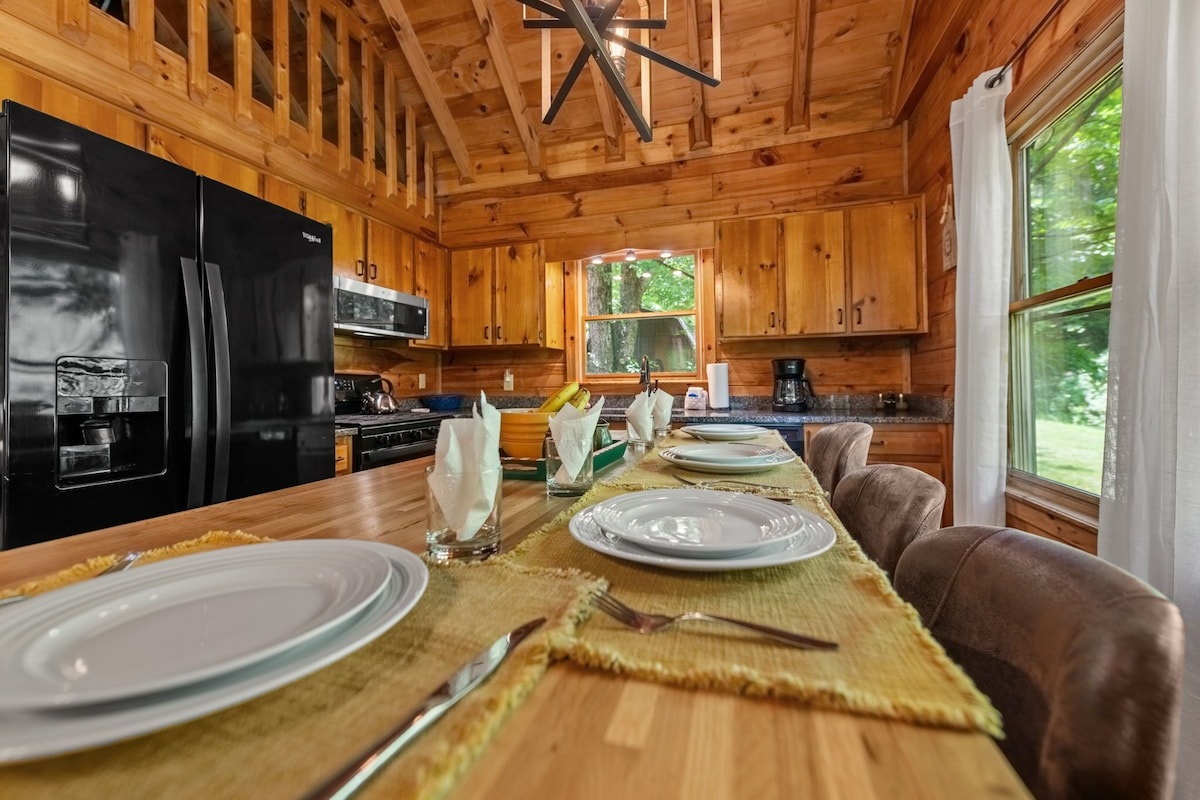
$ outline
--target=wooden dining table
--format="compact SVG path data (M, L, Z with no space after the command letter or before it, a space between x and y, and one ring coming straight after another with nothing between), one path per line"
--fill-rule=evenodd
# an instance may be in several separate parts
M681 688L556 662L549 669L453 788L454 798L756 798L1010 798L1030 796L994 742L987 734L925 726L838 711L820 710L786 699L752 698L726 692ZM430 459L420 459L0 553L0 590L101 555L160 547L207 530L236 530L273 539L352 538L384 542L422 553L425 547L425 469ZM503 485L503 548L509 549L567 508L573 499L548 497L541 481L506 480Z

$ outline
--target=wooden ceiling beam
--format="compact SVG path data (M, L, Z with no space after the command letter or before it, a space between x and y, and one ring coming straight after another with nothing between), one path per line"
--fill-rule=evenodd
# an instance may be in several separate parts
M691 81L691 94L692 116L688 129L690 149L695 150L711 148L712 140L712 124L706 108L704 86L696 81ZM698 0L685 0L685 23L687 38L687 54L690 64L702 65L703 60L701 45Z
M894 122L899 104L899 96L902 75L911 34L916 0L904 0L901 15L900 29L896 37L889 41L891 72L884 86L883 107L884 118Z
M385 14L409 66L440 131L458 170L460 183L470 183L475 181L472 161L464 139L425 55L411 22L400 0L380 0L381 7ZM432 193L432 187L427 187L427 192Z
M623 161L625 156L623 121L620 111L604 77L595 61L589 59L588 69L605 137L605 161L610 162Z
M895 99L890 115L894 123L907 119L923 92L954 46L975 6L971 0L951 0L947 1L920 0L913 3L913 12L906 24L913 39L906 45L897 88L893 93Z
M541 172L544 168L544 154L537 129L531 121L527 102L509 52L492 0L471 0L477 18L495 70L515 122L516 128L529 160L531 170Z
M793 35L792 72L789 98L785 112L785 131L789 133L804 132L810 129L810 90L814 24L814 5L812 0L795 0L795 17Z

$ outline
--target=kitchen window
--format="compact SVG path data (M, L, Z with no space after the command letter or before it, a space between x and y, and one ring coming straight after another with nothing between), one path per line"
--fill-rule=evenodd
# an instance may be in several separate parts
M1100 495L1107 398L1108 337L1115 238L1116 199L1121 123L1121 71L1119 67L1088 83L1084 90L1013 142L1017 208L1013 300L1010 306L1010 468L1018 482L1031 482L1057 494L1085 498Z
M701 262L696 251L673 253L629 250L594 258L583 263L586 277L583 322L585 343L584 380L639 374L641 357L647 355L653 376L693 377L698 374L697 319L697 269Z

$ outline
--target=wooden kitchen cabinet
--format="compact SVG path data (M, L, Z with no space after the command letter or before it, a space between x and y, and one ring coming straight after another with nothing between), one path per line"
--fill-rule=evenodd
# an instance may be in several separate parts
M478 248L452 251L450 257L450 347L534 345L561 350L564 341L563 288L563 266L561 262L545 263L539 243L521 243L492 248Z
M339 436L335 438L335 476L339 476L349 474L352 470L352 437L346 436Z
M447 250L430 242L418 239L414 243L414 294L427 298L429 305L428 322L429 338L411 341L411 346L444 349L449 343L448 313L449 309L449 283Z
M764 219L721 222L718 229L719 327L721 338L739 338L868 335L923 332L927 330L922 198L910 197L892 201Z
M340 203L311 192L306 195L305 213L309 218L329 224L333 227L333 271L336 275L412 294L414 283L413 236L385 223L364 217Z
M942 526L952 525L953 515L950 481L952 474L952 426L948 424L918 423L875 424L867 459L868 464L893 463L915 468L938 479L947 486L947 495L942 517ZM806 424L804 428L805 452L809 449L811 437L825 425Z

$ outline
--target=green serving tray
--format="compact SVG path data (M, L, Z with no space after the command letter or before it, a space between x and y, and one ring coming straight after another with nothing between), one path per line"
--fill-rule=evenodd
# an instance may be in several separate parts
M504 478L509 479L546 481L545 459L522 459L507 457L501 457ZM593 468L595 474L600 472L623 458L628 443L623 440L613 443L599 450L593 451Z

